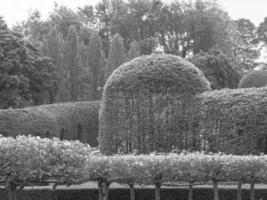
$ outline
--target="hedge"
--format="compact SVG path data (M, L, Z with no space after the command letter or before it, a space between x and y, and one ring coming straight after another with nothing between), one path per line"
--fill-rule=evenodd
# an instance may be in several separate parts
M51 182L56 184L60 183L65 184L79 183L83 182L83 176L82 169L85 169L91 150L90 146L81 143L77 141L61 141L57 138L49 139L41 139L40 137L22 136L18 136L17 138L7 137L0 137L0 184L7 188L9 200L16 200L17 192L26 186Z
M259 87L263 87L267 85L267 70L254 70L256 71L252 71L243 76L238 85L238 88L249 88L254 87L258 88Z
M267 128L267 87L259 88L237 89L233 90L227 89L210 92L206 92L199 95L195 98L195 102L191 108L190 112L193 120L191 122L195 138L196 136L197 145L200 150L238 154L254 154L267 153L267 138L266 134Z
M100 112L100 149L102 153L111 154L120 151L127 153L132 152L136 150L140 153L152 152L156 150L167 152L177 147L183 149L189 142L186 137L187 109L190 105L190 101L195 95L211 89L209 83L200 71L191 63L177 56L164 54L154 54L147 56L142 56L134 59L118 67L107 80L104 89Z
M98 130L99 106L99 102L76 102L74 103L68 103L54 104L31 107L20 109L0 110L0 134L7 136L28 135L46 137L57 137L61 139L78 140L89 144L92 146L97 146L98 144L97 140Z
M103 156L97 156L91 153L90 147L76 141L61 141L57 138L49 139L41 139L40 137L20 136L15 139L10 137L0 138L0 183L8 188L10 200L15 199L17 191L24 188L24 186L40 183L73 184L88 181L96 181L98 184L99 200L103 199L108 200L109 186L112 182L129 185L131 200L135 200L135 185L155 185L155 199L160 200L161 184L175 182L189 186L189 199L192 200L193 194L193 184L213 183L214 197L215 200L219 199L218 186L219 182L225 182L238 183L238 199L240 199L242 186L243 183L249 183L251 187L251 199L254 199L255 195L254 187L255 183L267 183L267 156L254 156L252 155L246 156L194 153L170 154L154 155L156 154L144 155L125 155Z

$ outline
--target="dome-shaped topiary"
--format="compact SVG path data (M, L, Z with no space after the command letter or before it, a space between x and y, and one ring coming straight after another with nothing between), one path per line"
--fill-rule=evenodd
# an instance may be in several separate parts
M127 153L131 152L135 150L142 153L154 151L169 151L173 148L185 148L191 141L189 136L185 134L188 127L188 121L186 117L191 100L194 95L210 90L210 84L204 76L201 71L189 62L179 57L172 55L154 54L152 55L139 57L122 65L114 71L108 79L104 88L103 99L100 112L100 148L102 153L110 154L116 152L120 149Z
M243 76L239 83L238 88L248 88L255 87L257 88L267 86L267 70L257 70L250 72Z

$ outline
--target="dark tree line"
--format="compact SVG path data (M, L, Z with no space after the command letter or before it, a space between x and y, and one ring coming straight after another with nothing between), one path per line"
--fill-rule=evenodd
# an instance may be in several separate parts
M27 20L15 26L13 30L20 33L25 41L40 50L43 56L51 57L55 68L53 72L56 76L57 90L49 93L56 93L49 102L58 102L100 99L103 86L108 76L122 63L140 55L146 55L155 52L162 52L177 55L199 61L203 61L203 56L207 58L205 62L214 61L209 64L209 69L205 69L211 74L216 74L215 78L211 77L214 83L219 84L213 88L236 87L240 76L248 71L252 70L258 65L255 61L259 56L258 44L265 44L267 40L265 35L267 24L266 20L257 27L250 21L246 19L232 20L226 12L215 1L209 0L185 1L175 0L168 4L161 0L102 0L96 6L88 5L73 10L63 6L55 6L46 20L42 19L38 11L32 12ZM39 104L48 102L38 100ZM200 67L203 63L194 63ZM233 72L229 78L229 72ZM226 77L227 80L220 80Z

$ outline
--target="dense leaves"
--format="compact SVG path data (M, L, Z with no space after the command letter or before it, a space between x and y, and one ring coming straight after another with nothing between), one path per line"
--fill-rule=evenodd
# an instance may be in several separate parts
M81 142L89 144L94 147L98 146L97 138L99 126L99 102L76 102L72 103L68 103L54 104L30 107L29 108L17 109L0 110L0 133L4 136L15 137L19 135L30 135L50 138L55 137L62 139L73 140L78 140Z
M192 105L191 121L194 125L192 128L195 133L196 140L200 149L204 149L205 151L230 153L237 154L258 154L267 152L267 139L265 135L267 126L266 121L266 106L267 104L266 87L261 88L235 89L234 90L228 89L218 90L210 92L206 92L196 96L195 102Z
M209 53L202 52L194 55L190 60L193 64L194 64L203 72L205 77L208 79L211 84L211 88L213 89L232 88L237 88L238 83L240 78L240 75L235 68L235 63L224 54L220 52L212 51L207 52Z
M187 132L188 121L187 114L191 99L197 94L210 90L210 85L199 69L189 62L177 56L160 54L151 54L153 55L138 57L122 65L114 71L107 81L104 88L103 100L100 112L100 147L102 152L109 154L117 152L119 149L124 152L132 152L136 150L141 153L156 151L170 151L174 148L184 149L194 141L188 138Z
M256 70L248 73L243 76L238 85L238 88L249 88L253 87L257 88L259 87L263 87L267 85L267 71L265 70Z
M41 92L49 91L54 91L56 90L57 80L54 74L54 64L48 59L41 57L39 51L29 43L24 41L21 36L17 33L8 29L3 23L0 26L0 74L0 108L16 108L39 103L39 100L36 99L36 93L40 92L40 90L44 90ZM40 71L40 67L45 67ZM50 96L54 96L51 94L54 92L50 92ZM37 69L39 72L36 74ZM40 80L40 82L35 80Z
M78 183L84 181L96 181L101 180L109 182L144 184L154 184L156 180L162 183L168 182L193 183L198 183L207 182L213 179L223 182L236 182L240 180L244 183L256 182L257 183L266 183L267 179L265 172L267 165L267 156L243 156L216 154L190 153L154 155L156 154L144 155L117 155L111 156L93 155L89 146L87 146L76 141L61 141L55 138L51 139L42 139L38 137L24 136L20 136L16 138L0 138L0 154L1 158L0 162L1 168L0 174L1 178L1 184L8 182L12 182L20 186L24 186L38 183L51 182L57 182L61 184L72 183Z
M19 136L16 138L7 137L7 138L0 137L0 155L1 159L0 164L1 168L0 172L1 184L13 183L17 187L23 187L28 185L53 182L56 183L78 183L82 181L82 169L84 168L88 157L91 150L90 147L76 141L61 141L57 138L49 139L42 139L39 137L23 136Z

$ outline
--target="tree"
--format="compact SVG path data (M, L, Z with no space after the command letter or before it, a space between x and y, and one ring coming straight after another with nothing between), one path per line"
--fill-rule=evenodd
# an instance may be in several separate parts
M264 42L266 45L267 43L267 17L265 17L264 21L261 23L260 24L257 31L258 35L260 40Z
M192 57L191 62L195 64L204 74L211 84L211 87L214 91L215 89L230 88L237 88L238 83L240 79L240 74L236 71L234 62L230 59L224 54L220 52L210 50L209 52L201 52L197 54L196 54Z
M58 79L56 71L56 67L51 59L47 57L38 57L34 63L34 70L31 74L30 79L30 89L32 94L33 102L34 105L38 105L50 103L54 103L57 92L58 86L57 88L58 80Z
M65 47L65 60L67 67L69 71L70 91L70 99L73 101L77 100L78 94L77 88L78 84L78 68L79 66L77 62L78 60L78 38L75 26L70 26L67 35Z
M131 41L129 52L128 50L127 56L128 60L130 60L136 57L140 56L140 44L139 46L138 42L134 41L132 43Z
M56 67L55 70L56 70L56 74L59 80L58 81L58 93L56 99L56 101L61 102L67 101L68 99L66 84L67 74L67 70L64 65L64 58L62 50L62 43L59 35L57 31L56 26L49 31L49 32L47 36L47 51L48 49L47 56L49 57L53 60Z
M121 36L118 34L116 34L113 38L111 42L111 47L110 45L109 53L107 61L106 70L106 78L119 66L126 61L126 57L125 56L123 42Z
M101 69L104 66L101 66L101 56L102 58L101 49L101 40L97 33L95 33L91 36L89 48L88 63L89 68L90 66L91 83L92 89L91 93L92 100L97 100L98 98L98 90L100 73Z
M59 6L55 5L54 9L51 13L49 17L50 18L49 23L50 23L52 27L57 26L59 33L61 33L64 39L66 39L68 31L71 26L74 26L77 32L79 33L82 25L81 24L78 14L74 11L64 6Z
M46 59L40 56L40 52L32 45L22 39L21 35L15 32L8 29L3 20L0 19L0 63L0 108L16 108L28 106L32 105L34 103L36 95L37 94L35 88L39 88L46 89L50 88L50 85L46 85L47 82L52 81L53 85L56 84L56 80L53 78L50 79L50 75L54 73L49 70L47 72L48 77L43 78L41 79L48 79L42 82L37 82L33 80L39 79L34 72L41 70L40 67L44 68L43 71L46 67L52 69L54 64L47 62Z
M51 27L51 24L48 20L44 21L41 19L41 15L39 11L38 10L34 10L32 13L31 11L27 19L27 20L20 23L13 27L13 30L20 32L25 38L25 39L33 44L39 49L41 48L43 40L45 39Z
M254 69L257 65L256 61L255 60L259 57L260 53L257 47L259 45L259 41L256 34L256 29L255 25L249 20L243 18L236 21L237 26L239 33L239 42L237 47L235 51L235 54L239 63L240 63L243 73Z

